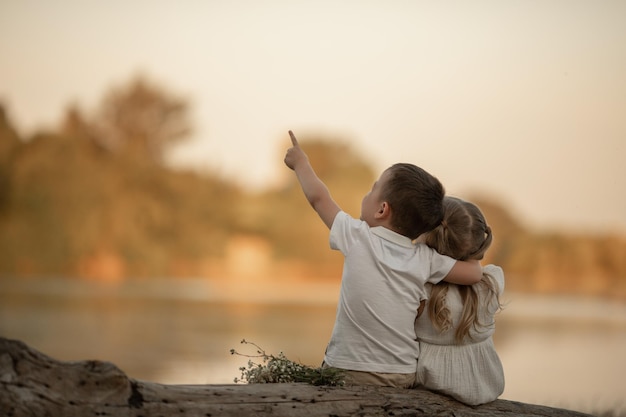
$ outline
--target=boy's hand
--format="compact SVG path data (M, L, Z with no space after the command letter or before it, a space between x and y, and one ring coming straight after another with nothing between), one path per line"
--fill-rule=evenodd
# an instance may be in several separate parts
M305 152L301 149L295 136L292 131L289 131L290 138L293 146L287 150L284 160L285 163L290 169L295 170L297 164L298 164L302 161L307 161L308 158Z

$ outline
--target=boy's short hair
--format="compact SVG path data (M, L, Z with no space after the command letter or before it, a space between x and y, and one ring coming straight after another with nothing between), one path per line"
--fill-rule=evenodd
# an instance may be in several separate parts
M412 239L416 239L420 235L433 229L439 225L443 219L443 200L445 193L444 187L438 179L421 168L409 163L397 163L387 169L390 173L382 197L390 205L392 212L391 222L393 227L397 229L399 233Z

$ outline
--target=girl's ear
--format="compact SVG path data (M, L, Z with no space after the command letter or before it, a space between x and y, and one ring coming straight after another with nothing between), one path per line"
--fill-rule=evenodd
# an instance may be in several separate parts
M381 220L386 218L389 217L391 211L389 203L385 201L383 201L380 205L378 210L375 214L375 218L377 219L381 219Z

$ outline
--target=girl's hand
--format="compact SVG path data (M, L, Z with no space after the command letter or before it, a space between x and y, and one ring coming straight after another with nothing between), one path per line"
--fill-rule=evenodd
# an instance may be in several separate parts
M288 149L284 159L285 164L291 169L294 170L296 169L296 165L303 161L308 161L308 158L305 152L301 149L295 136L292 131L289 131L290 139L291 137L292 147Z

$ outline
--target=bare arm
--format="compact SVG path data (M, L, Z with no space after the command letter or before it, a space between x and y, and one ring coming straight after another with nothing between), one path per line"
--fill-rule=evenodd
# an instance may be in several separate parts
M327 187L319 178L311 166L307 155L300 147L293 133L289 130L289 134L293 145L287 152L284 161L287 166L295 172L306 198L325 224L330 229L337 214L341 209L332 198Z
M453 267L444 279L444 281L455 284L466 285L471 285L480 281L482 277L482 268L478 260L470 260L468 261L456 261Z

